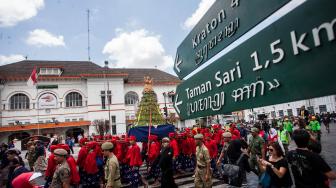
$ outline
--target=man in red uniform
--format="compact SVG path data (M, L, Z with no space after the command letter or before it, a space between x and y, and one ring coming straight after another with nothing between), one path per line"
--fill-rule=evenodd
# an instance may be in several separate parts
M230 131L232 135L232 140L235 140L240 139L240 133L236 126L236 124L232 123L230 127Z
M139 169L142 164L141 154L140 151L140 147L137 145L135 136L130 136L130 146L127 154L127 158L129 162L130 170L130 182L132 187L138 187L140 183L140 178Z
M57 165L56 160L55 162L54 150L60 148L56 145L51 145L50 148L51 153L48 159L47 165L47 169L45 173L45 178L46 182L44 186L46 188L48 188L49 187Z
M118 151L116 154L116 156L120 165L120 172L121 180L122 184L126 184L129 183L129 179L127 178L127 174L129 171L129 167L127 157L126 158L128 151L129 141L127 141L125 137L123 137L119 140L117 140L116 150Z
M174 171L175 173L178 169L178 160L177 160L179 155L179 151L178 144L175 138L175 133L169 133L170 145L170 146L173 150L173 165Z
M150 146L149 147L148 156L148 160L147 160L150 167L151 167L149 172L149 176L146 178L153 178L155 181L154 185L159 185L158 178L160 174L160 169L158 165L153 166L153 163L158 156L159 156L160 152L160 148L157 141L158 137L155 135L150 135L148 138Z
M194 171L194 170L196 166L196 143L194 137L195 134L196 136L196 131L193 130L193 131L189 133L188 138L188 142L190 149L191 167L190 171Z
M83 171L85 163L85 160L88 153L88 149L86 145L86 144L88 141L88 139L87 138L83 138L81 139L80 139L79 143L81 147L81 148L78 154L77 163L79 171L80 178L82 181L84 174L83 176L84 171Z
M217 145L215 141L211 139L211 135L210 133L206 133L205 136L205 146L208 148L210 157L211 158L211 162L210 162L212 170L213 170L214 174L218 175L218 172L216 167L216 163L218 152L218 150Z

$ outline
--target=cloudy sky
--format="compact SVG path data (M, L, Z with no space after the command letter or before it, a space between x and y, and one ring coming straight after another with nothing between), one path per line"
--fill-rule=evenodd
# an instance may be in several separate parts
M152 68L156 67L172 73L173 61L178 46L189 32L215 0L93 0L0 0L0 66L27 58L33 60L87 60L87 10L90 9L91 60L102 66L105 59L112 63L109 67L119 67L134 68L141 67Z

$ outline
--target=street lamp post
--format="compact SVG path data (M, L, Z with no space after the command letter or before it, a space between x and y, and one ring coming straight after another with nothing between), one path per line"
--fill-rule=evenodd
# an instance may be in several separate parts
M165 107L164 107L165 121L167 125L167 123L168 113L166 103L166 99L167 93L165 92L163 93L164 99L164 103Z
M107 91L105 91L105 94L108 106L108 111L109 121L110 135L113 135L112 128L111 116L110 107L111 102L110 99L112 100L111 97L111 92L109 88L109 83L107 78L106 77L106 73L108 69L108 61L103 62L105 63L105 67L106 71L105 69L104 74L105 80L107 84Z

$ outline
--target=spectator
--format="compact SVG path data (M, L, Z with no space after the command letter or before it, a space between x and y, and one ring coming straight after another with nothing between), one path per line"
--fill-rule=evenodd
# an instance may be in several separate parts
M298 188L327 188L329 187L328 183L328 179L332 180L336 180L336 174L325 161L322 157L315 153L309 151L307 147L310 139L310 135L307 131L298 129L293 132L293 138L297 146L297 149L291 151L287 154L287 158L292 170L295 181L295 186Z
M27 172L29 172L29 170L25 168L23 162L21 161L20 160L18 156L14 156L14 157L10 162L10 164L8 176L7 188L12 188L12 186L11 184L14 179L21 174Z
M259 167L263 173L264 172L265 172L269 174L271 178L270 187L275 188L290 188L292 184L292 183L289 170L288 163L284 157L284 154L278 142L273 142L269 145L268 150L270 154L270 155L268 160L259 159Z

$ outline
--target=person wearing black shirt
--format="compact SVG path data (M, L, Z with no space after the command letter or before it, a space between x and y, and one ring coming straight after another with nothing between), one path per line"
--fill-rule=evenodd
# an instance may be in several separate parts
M261 171L265 171L269 174L271 178L270 185L271 188L290 188L292 184L288 164L285 158L284 159L284 154L278 142L273 142L269 145L268 149L270 156L268 160L267 161L262 159L259 160L259 167Z
M293 138L297 146L296 150L289 151L287 155L287 159L292 171L295 180L295 184L296 188L329 188L329 183L328 179L331 180L336 180L336 174L321 156L308 150L307 148L310 138L310 136L308 132L304 130L295 130L293 133Z
M169 146L169 142L170 142L169 138L166 137L162 139L162 147L161 151L159 155L155 160L152 165L153 166L159 165L159 166L161 169L161 188L177 188L177 186L174 181L173 174L173 165L172 167L173 161L173 149Z
M225 156L225 161L227 161L227 163L233 164L237 164L240 168L239 170L238 177L234 178L228 178L229 180L229 185L234 186L241 187L243 183L247 183L246 180L246 172L250 172L251 170L248 159L249 159L247 152L246 142L244 142L240 140L234 140L230 142L230 143L227 150L227 156Z

